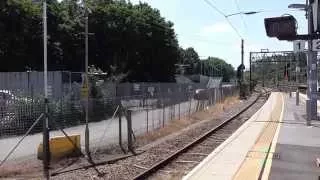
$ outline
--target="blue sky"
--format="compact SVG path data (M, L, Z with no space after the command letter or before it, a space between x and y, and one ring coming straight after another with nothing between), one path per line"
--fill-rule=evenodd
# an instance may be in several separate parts
M162 16L176 24L174 26L181 47L194 47L201 57L213 56L223 58L229 63L236 67L240 64L240 59L241 55L240 50L241 39L225 20L223 16L206 4L204 0L140 0L149 4L153 7L159 9ZM278 50L293 50L292 42L279 41L276 39L271 39L266 36L264 25L264 18L279 16L286 14L292 14L297 20L299 25L298 30L299 33L307 33L307 28L305 16L305 12L301 11L294 11L287 8L288 4L297 3L305 3L305 0L217 0L208 0L226 14L231 14L239 11L234 1L238 2L241 11L247 11L268 10L259 14L243 16L245 23L243 23L241 16L233 16L229 18L232 23L238 30L245 41L245 65L248 67L250 51L260 51L261 49ZM131 0L132 3L138 3L139 0Z

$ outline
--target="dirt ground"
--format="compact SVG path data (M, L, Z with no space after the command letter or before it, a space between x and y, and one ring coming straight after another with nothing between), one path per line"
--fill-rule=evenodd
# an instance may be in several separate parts
M179 121L179 119L173 120L162 128L137 137L137 144L138 148L142 147L146 148L150 144L158 142L160 140L164 139L168 136L178 132L191 126L200 122L207 120L214 120L220 118L221 113L235 105L239 103L240 101L238 97L229 97L223 102L210 107L206 107L205 110L198 112L194 113L189 117L181 117ZM15 162L6 162L4 166L0 167L0 179L41 179L43 166L42 165L42 161L33 159L26 160L22 160ZM80 163L84 161L83 158L70 158L51 163L51 170L56 170L60 168L67 167L71 164ZM103 159L107 155L100 155L99 159Z

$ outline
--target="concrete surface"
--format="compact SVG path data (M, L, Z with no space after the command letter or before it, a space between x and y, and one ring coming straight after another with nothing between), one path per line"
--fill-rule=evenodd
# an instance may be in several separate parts
M261 133L264 129L266 123L267 123L272 111L275 107L276 102L281 100L279 98L279 93L272 93L268 100L258 112L257 112L244 124L230 137L218 147L206 158L197 166L189 173L182 180L195 180L216 179L221 180L228 179L232 179L237 172L242 163L245 159L247 154L253 146Z
M263 119L258 119L258 121L265 121L265 125L262 132L260 134L254 145L247 154L245 159L242 164L233 178L235 180L256 180L260 178L266 164L267 159L274 155L269 153L269 150L272 144L273 139L277 134L279 128L278 127L279 123L283 117L284 99L282 94L278 93L278 97L274 105L272 112L270 112L270 116Z
M279 137L275 141L276 144L274 153L278 154L278 158L273 158L272 160L270 172L268 175L268 179L275 180L318 180L320 176L320 169L316 165L316 158L320 157L320 121L311 121L312 126L306 126L306 116L305 105L295 106L295 98L291 98L287 97L286 101L283 121L280 126Z

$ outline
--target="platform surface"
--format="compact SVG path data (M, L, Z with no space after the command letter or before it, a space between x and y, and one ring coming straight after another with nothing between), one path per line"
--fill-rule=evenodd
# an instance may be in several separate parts
M278 138L274 139L275 148L273 153L277 154L277 158L270 159L268 163L271 165L270 170L266 169L264 175L264 179L281 180L318 180L320 176L320 168L316 166L316 158L320 158L320 121L312 121L310 126L306 126L306 107L303 103L298 106L296 106L294 97L287 97L285 101L285 107L283 120L281 124Z

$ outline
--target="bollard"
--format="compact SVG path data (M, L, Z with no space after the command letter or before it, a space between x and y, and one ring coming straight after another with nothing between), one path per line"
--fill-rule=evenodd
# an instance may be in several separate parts
M308 127L309 126L311 125L311 101L312 100L308 99L306 101L306 106L307 120L306 118L307 122L306 121Z
M299 106L299 89L297 89L296 92L296 106Z

